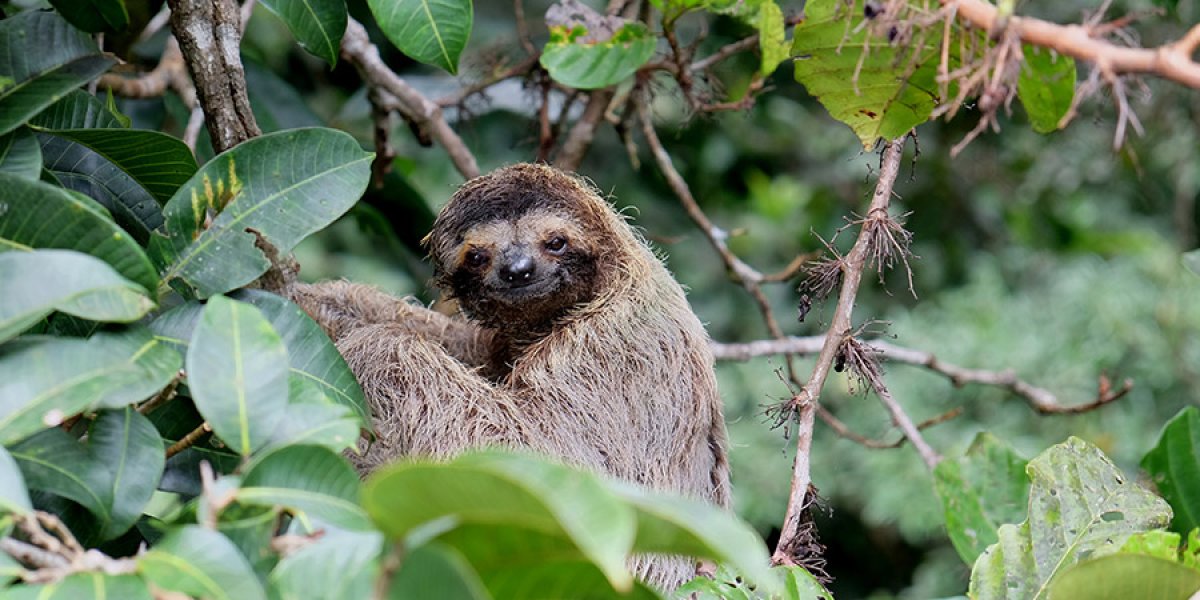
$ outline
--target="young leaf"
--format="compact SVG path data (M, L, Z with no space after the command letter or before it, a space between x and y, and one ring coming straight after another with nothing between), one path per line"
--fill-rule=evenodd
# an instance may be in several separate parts
M0 134L9 133L68 92L106 71L116 61L101 54L89 36L69 24L55 13L39 11L27 11L0 22Z
M1116 551L1131 534L1167 526L1172 512L1166 502L1133 482L1127 481L1117 467L1095 446L1074 437L1049 449L1028 463L1027 469L1031 482L1028 517L1021 525L1005 524L998 529L999 541L988 548L975 563L972 570L969 595L978 600L1001 598L1041 600L1047 598L1049 584L1068 567L1096 553Z
M379 571L379 557L383 547L383 536L376 531L350 532L330 528L317 541L283 557L268 577L272 588L277 591L282 600L306 600L310 598L369 598Z
M104 600L109 599L132 600L152 600L152 596L145 582L139 577L132 575L109 575L98 572L85 572L68 576L60 581L54 583L34 585L23 585L5 589L4 600Z
M0 281L5 282L5 293L0 296L0 342L11 339L55 310L83 318L108 322L131 322L146 314L154 305L143 287L122 277L107 264L86 254L62 250L36 250L28 252L0 252Z
M0 176L10 176L32 180L37 180L40 175L42 160L41 151L36 138L27 128L22 127L0 137Z
M1155 447L1142 459L1141 466L1148 472L1159 492L1170 504L1175 513L1170 528L1181 533L1187 533L1200 526L1200 410L1188 405L1166 424Z
M108 495L111 519L102 529L101 538L107 540L120 536L136 522L158 486L163 472L165 458L165 448L157 430L146 417L129 407L118 410L102 411L90 428L87 445L90 455L110 474Z
M1079 563L1065 570L1050 583L1049 598L1101 600L1160 599L1189 598L1200 589L1200 572L1189 568L1171 560L1150 556L1131 554L1115 554Z
M459 58L471 34L473 15L472 0L368 0L368 5L378 24L388 39L407 56L424 63L439 67L453 74L457 74Z
M1034 130L1040 133L1049 133L1058 129L1058 125L1073 103L1076 81L1076 66L1073 58L1060 55L1050 50L1024 43L1022 50L1024 57L1018 80L1018 95L1028 114Z
M108 32L117 32L125 30L129 26L130 19L124 0L49 0L51 5L70 23L76 27L89 33Z
M131 402L146 398L166 385L178 373L181 363L179 354L166 344L155 339L147 329L134 327L119 333L98 333L87 339L63 338L47 338L21 345L0 356L0 444L11 444L47 427L55 426L64 418L89 408L119 408Z
M359 507L360 479L348 462L337 453L319 446L297 446L284 446L266 454L251 464L242 479L241 487L237 491L237 499L244 504L267 506L281 506L301 512L344 529L360 531L370 530L370 524L363 510Z
M773 0L765 0L759 8L757 28L759 32L759 45L762 58L760 73L765 76L771 74L781 62L787 58L791 49L786 37L785 23L782 11Z
M597 37L580 24L570 29L565 26L552 26L549 39L540 58L540 63L555 81L580 89L593 89L606 87L625 80L650 59L656 46L657 39L644 24L636 23L627 23L608 36Z
M323 59L332 66L336 65L341 39L347 26L347 11L344 0L262 0L262 4L286 23L301 46L310 53Z
M328 225L351 208L367 185L372 154L364 151L350 135L336 130L315 128L280 132L254 138L210 160L174 196L164 209L165 222L163 230L152 235L149 255L164 271L165 282L177 277L206 297L241 287L266 271L269 265L248 229L259 231L279 252L286 254L302 239ZM204 221L209 212L220 212L206 229Z
M191 338L186 358L189 388L197 408L228 447L245 456L264 445L269 439L277 423L275 416L285 410L288 398L287 375L287 352L279 336L258 310L250 305L214 295L207 304Z
M0 215L0 248L55 248L83 252L104 261L124 277L139 284L148 291L154 291L158 284L157 274L148 257L132 236L115 224L102 206L86 196L38 181L21 179L7 174L0 174L0 204L8 208Z
M998 541L997 530L1001 524L1019 522L1025 513L1029 491L1029 480L1025 472L1028 461L1020 457L1008 446L987 432L978 435L964 456L956 460L943 460L934 471L935 489L942 503L949 537L966 564L971 565L986 548Z
M160 588L214 600L265 600L266 596L258 579L245 558L228 538L217 532L192 525L170 531L148 552L137 559L141 574Z
M33 509L24 480L17 464L9 453L4 448L0 446L0 516L11 514L24 514Z

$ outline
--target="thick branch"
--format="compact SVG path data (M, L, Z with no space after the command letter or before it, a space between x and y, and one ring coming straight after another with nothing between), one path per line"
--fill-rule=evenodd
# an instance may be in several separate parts
M354 19L350 19L342 40L341 55L355 66L368 85L374 88L379 88L395 99L396 103L392 108L402 113L405 118L414 123L445 148L458 171L468 180L479 176L480 172L474 155L446 121L441 109L437 104L420 93L387 67L381 58L377 47L371 43L364 27Z

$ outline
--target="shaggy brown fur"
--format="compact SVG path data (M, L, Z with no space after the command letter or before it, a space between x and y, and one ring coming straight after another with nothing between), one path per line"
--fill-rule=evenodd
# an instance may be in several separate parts
M458 303L467 317L449 317L360 285L336 282L293 287L293 298L329 332L361 383L373 410L378 438L359 462L363 471L405 454L447 457L470 448L492 445L527 448L652 488L681 493L728 508L730 501L725 428L706 333L687 303L683 291L638 234L583 180L545 166L523 164L502 169L464 184L442 210L427 240L438 284ZM670 590L693 575L694 567L684 559L657 557L635 560L634 567L647 582ZM513 265L528 267L527 281L514 282Z

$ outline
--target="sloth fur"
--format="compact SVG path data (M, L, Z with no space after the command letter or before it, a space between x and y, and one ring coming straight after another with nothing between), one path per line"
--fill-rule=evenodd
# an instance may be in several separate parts
M466 182L441 211L426 241L438 286L460 306L462 314L450 317L358 284L335 282L292 286L292 298L327 330L360 382L372 409L377 438L357 463L363 472L401 456L450 457L467 449L488 446L525 448L651 488L679 493L726 507L731 504L726 433L707 336L678 284L640 236L585 180L543 165L518 164ZM670 590L694 575L694 564L682 558L641 557L632 564L645 582ZM531 284L515 282L511 264L528 267Z

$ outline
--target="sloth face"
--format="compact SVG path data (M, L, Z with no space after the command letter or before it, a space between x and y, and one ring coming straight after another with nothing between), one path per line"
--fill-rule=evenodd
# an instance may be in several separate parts
M462 235L448 281L451 291L469 316L494 327L506 329L516 325L527 327L530 322L547 322L562 315L573 306L591 299L596 270L596 259L588 238L575 221L563 215L536 211L513 219L488 221L469 227Z

